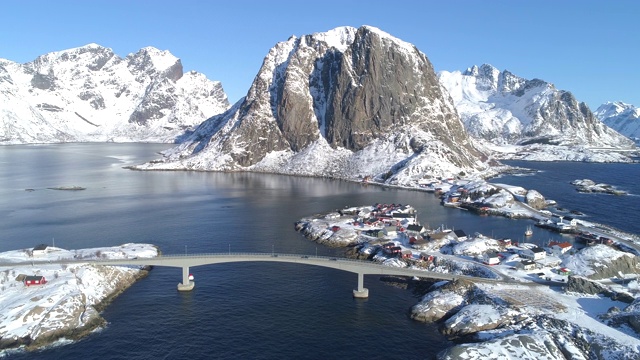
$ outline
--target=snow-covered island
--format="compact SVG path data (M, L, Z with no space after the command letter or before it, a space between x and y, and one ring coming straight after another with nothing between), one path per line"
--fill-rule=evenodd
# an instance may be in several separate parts
M640 355L640 290L637 277L638 252L616 241L610 245L598 244L575 249L571 243L551 243L542 248L533 244L517 244L508 239L494 239L481 234L469 235L459 230L428 229L418 223L414 208L406 204L376 204L342 209L302 219L294 226L309 239L330 246L347 248L347 254L353 257L379 262L388 266L403 267L479 277L496 277L496 271L509 281L497 284L462 280L439 282L412 279L408 282L428 289L421 299L411 310L413 320L439 324L441 333L455 341L455 345L438 354L439 359L501 358L508 359L639 359Z
M39 245L31 249L16 250L0 253L0 310L0 350L23 347L28 350L33 350L63 339L78 339L106 323L100 315L100 311L113 299L129 287L139 278L146 276L149 269L131 266L108 266L85 263L61 264L41 264L47 261L76 260L117 259L154 257L160 255L158 250L154 245L129 243L120 246L70 250L44 245ZM36 266L12 265L12 263L23 263L29 261L37 262Z
M596 183L595 181L588 179L579 179L571 182L571 184L575 186L577 191L585 193L602 193L616 195L627 195L627 191L620 190L611 185L602 183Z

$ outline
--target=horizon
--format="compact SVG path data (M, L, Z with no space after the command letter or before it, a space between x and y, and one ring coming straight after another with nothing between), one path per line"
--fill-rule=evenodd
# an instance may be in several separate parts
M35 0L28 3L20 2L5 4L6 19L0 27L5 38L0 46L0 58L19 63L31 62L40 55L95 43L111 49L121 58L148 46L169 51L181 60L185 72L193 70L204 74L211 80L220 81L232 105L246 95L269 49L290 37L328 31L340 26L373 26L415 46L429 58L436 71L463 71L474 65L490 64L501 71L507 70L524 79L538 78L553 84L557 89L571 92L578 101L586 103L593 110L610 100L640 106L640 95L636 89L640 75L629 70L634 68L638 51L631 41L640 37L640 30L634 25L640 4L629 0L620 0L609 3L591 0L517 2L500 0L482 3L470 0L462 0L444 3L409 0L389 4L381 0L370 1L365 8L358 2L345 3L329 0L322 7L285 0L265 3L244 0L228 3L185 1L178 4L164 0L154 2L117 0L84 2L73 0L50 2ZM325 9L332 10L325 16Z

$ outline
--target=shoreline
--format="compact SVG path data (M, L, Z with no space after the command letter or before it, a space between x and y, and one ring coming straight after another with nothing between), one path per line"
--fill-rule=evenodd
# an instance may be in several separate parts
M0 302L12 312L1 315L0 322L4 328L12 328L11 332L5 332L0 339L0 352L10 352L17 351L36 352L60 342L62 344L78 341L105 326L108 322L100 315L115 299L140 280L146 278L153 267L149 266L138 267L99 265L84 263L65 265L50 265L45 262L34 268L11 267L11 259L22 260L28 249L2 252L3 259L10 261L4 263L4 274L29 273L42 274L43 283L39 285L27 285L17 284L6 277L2 282L11 281L3 289L9 288L0 295ZM154 245L147 247L143 244L125 244L118 247L83 249L70 251L57 248L50 248L49 252L37 257L45 261L47 256L54 256L58 260L68 258L72 260L76 257L83 258L88 256L99 257L103 255L132 253L124 256L150 256L152 248L156 257L162 252ZM90 299L96 297L97 302L92 303ZM81 281L87 275L89 280ZM28 317L32 323L25 323ZM94 283L96 276L101 279ZM32 301L26 301L25 296ZM102 292L108 289L108 293ZM18 306L10 304L22 304Z

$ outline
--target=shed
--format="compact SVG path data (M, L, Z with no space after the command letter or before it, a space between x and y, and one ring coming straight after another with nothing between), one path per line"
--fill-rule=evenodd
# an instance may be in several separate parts
M468 239L467 234L462 230L454 230L453 233L459 242L460 241L464 241Z

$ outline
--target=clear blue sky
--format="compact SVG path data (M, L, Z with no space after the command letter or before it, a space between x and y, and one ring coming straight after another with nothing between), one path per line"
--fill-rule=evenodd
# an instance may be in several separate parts
M606 101L621 101L640 106L640 72L638 66L640 47L640 1L632 0L508 0L440 0L397 0L391 1L369 0L327 0L310 2L302 0L247 1L141 0L10 0L3 2L0 26L0 57L21 63L28 62L45 53L96 43L109 48L122 57L148 45L167 50L182 60L185 71L194 70L205 74L209 79L220 80L232 103L245 95L269 48L289 37L326 31L339 26L374 26L416 46L431 60L436 70L463 70L471 66L486 63L528 79L539 78L552 83L559 89L571 91L579 101L585 101L593 110Z

